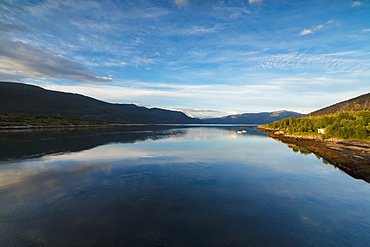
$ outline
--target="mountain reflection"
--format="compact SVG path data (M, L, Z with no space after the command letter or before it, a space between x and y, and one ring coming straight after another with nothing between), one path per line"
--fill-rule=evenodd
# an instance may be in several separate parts
M49 154L72 152L76 152L85 150L110 143L134 143L150 139L153 140L167 138L173 135L184 135L184 130L165 131L168 129L160 126L147 126L143 127L131 127L86 129L73 129L51 130L32 131L12 132L4 132L0 133L0 161L9 160L14 160L39 157Z
M148 140L157 140L161 139L185 137L195 139L210 138L204 131L196 131L190 126L151 125L149 126L123 127L108 128L74 129L40 130L36 131L18 131L0 132L0 161L6 161L40 157L47 155L60 153L75 152L91 149L95 147L111 143L133 143L142 142ZM227 127L213 127L216 129L222 129L229 132L229 137L234 138L237 136L236 131L240 127L232 126ZM262 132L253 130L248 134L253 135L266 136Z

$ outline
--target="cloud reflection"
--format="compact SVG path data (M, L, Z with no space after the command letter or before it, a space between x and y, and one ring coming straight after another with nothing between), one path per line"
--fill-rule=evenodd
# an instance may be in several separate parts
M370 202L363 199L369 189L329 166L324 165L312 155L296 155L284 144L248 130L247 134L235 136L235 129L203 128L188 128L181 130L168 130L165 138L149 138L141 141L108 143L80 151L67 152L7 163L3 162L0 171L0 208L4 228L11 229L1 240L20 246L33 245L56 245L61 246L80 245L84 246L99 245L149 246L160 243L174 245L179 242L187 246L193 246L200 242L202 246L220 246L228 239L239 246L244 246L246 233L257 243L266 236L277 238L283 247L291 233L298 234L307 233L307 226L314 237L305 238L299 243L309 243L320 234L331 234L347 227L332 221L333 217L339 222L353 222L353 203L362 205L357 214L363 214ZM349 202L341 203L344 196ZM354 235L349 233L346 238Z

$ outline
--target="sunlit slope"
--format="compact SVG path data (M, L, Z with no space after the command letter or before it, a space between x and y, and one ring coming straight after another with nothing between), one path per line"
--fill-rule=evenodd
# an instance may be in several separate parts
M368 93L321 109L301 117L297 118L288 118L264 125L263 127L274 129L279 129L285 132L293 134L316 135L320 135L326 138L332 137L346 139L370 140L370 93Z
M345 101L343 101L335 104L315 111L310 113L309 115L312 116L316 116L323 115L332 114L340 112L353 111L362 111L364 110L369 111L370 109L370 93L368 93Z

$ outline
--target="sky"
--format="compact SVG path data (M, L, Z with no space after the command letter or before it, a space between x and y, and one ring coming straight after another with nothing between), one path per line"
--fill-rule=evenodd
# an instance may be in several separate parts
M52 90L82 94L112 103L133 103L141 106L161 108L182 111L192 117L218 117L233 114L286 110L306 113L370 92L370 0L352 1L344 0L145 0L0 0L0 80L26 83Z

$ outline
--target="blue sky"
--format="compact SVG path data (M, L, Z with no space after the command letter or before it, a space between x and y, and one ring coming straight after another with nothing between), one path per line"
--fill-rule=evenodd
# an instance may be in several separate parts
M370 86L370 1L326 0L229 0L121 0L81 1L65 0L33 1L1 0L0 5L0 80L30 83L49 89L83 94L113 103L134 103L142 106L179 110L196 117L221 116L238 113L283 110L309 112L369 92Z

